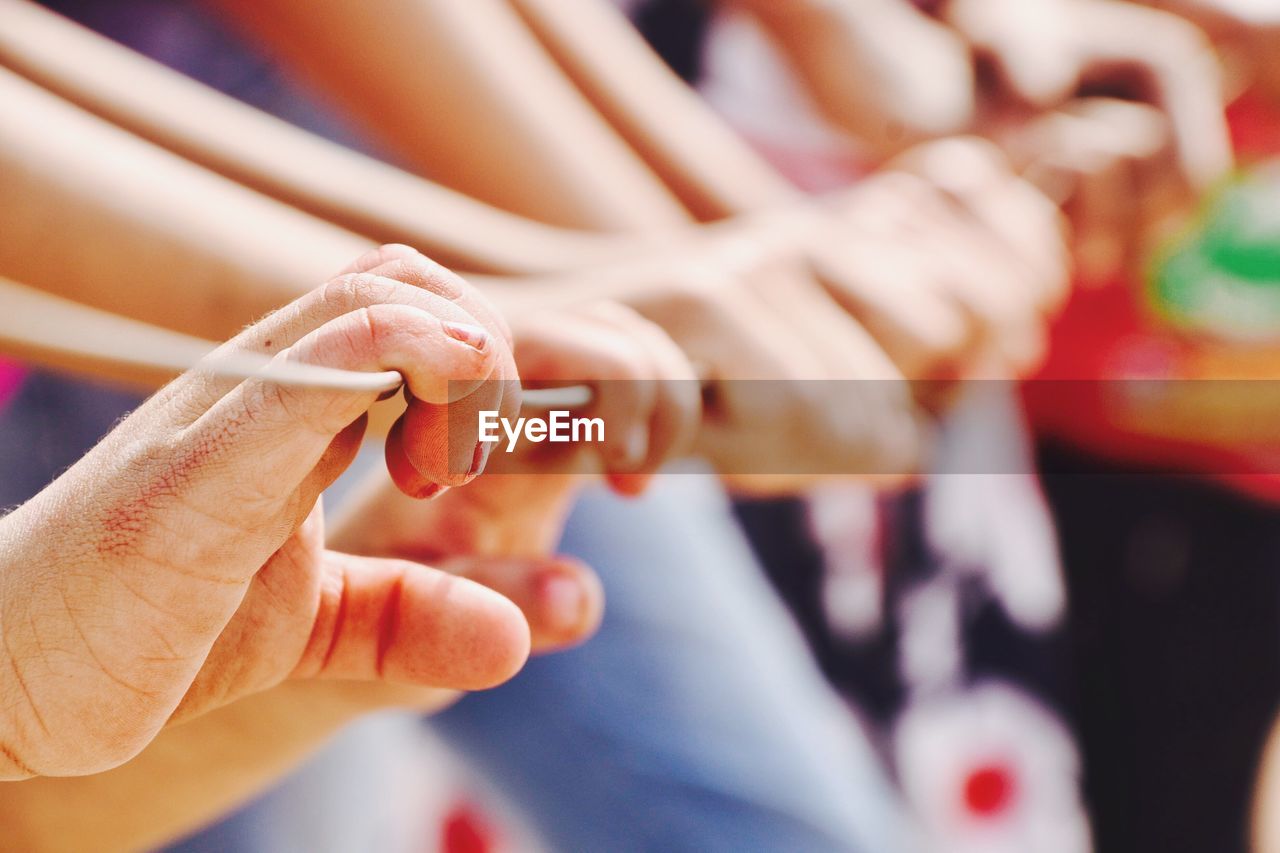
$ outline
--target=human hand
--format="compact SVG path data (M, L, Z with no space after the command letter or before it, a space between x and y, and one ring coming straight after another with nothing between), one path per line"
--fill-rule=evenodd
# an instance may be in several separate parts
M861 325L842 309L812 274L795 246L758 258L758 247L739 242L698 261L679 263L626 292L614 294L668 332L698 368L707 384L704 419L694 450L711 462L731 489L755 493L791 493L829 475L862 477L884 482L900 480L916 470L922 448L922 430L904 377Z
M1192 212L1199 197L1183 179L1174 164L1176 156L1166 122L1155 108L1142 104L1111 99L1093 98L1080 100L1026 123L1009 127L1000 142L1027 177L1059 202L1069 222L1076 280L1086 287L1116 280L1118 275L1139 276L1149 249L1176 231Z
M1261 90L1274 98L1280 96L1280 72L1275 61L1276 52L1280 45L1280 7L1268 0L1146 0L1146 4L1174 13L1192 22L1206 32L1224 55L1225 63L1236 84L1260 86Z
M1062 219L1053 203L1013 173L1003 155L982 140L958 138L921 146L898 158L883 171L836 198L825 226L810 229L808 252L822 281L837 301L869 330L906 378L917 380L1017 377L1033 370L1044 351L1047 319L1065 298L1068 267Z
M529 648L528 625L512 601L472 581L411 563L348 556L325 550L318 495L346 466L358 446L372 393L293 389L260 380L224 381L196 371L182 376L141 407L73 468L0 523L0 626L8 665L0 669L0 771L4 778L92 773L116 765L140 751L171 718L192 716L293 677L379 680L469 689L497 684L519 669ZM506 330L482 298L461 280L402 248L371 253L345 274L248 329L218 352L256 351L281 359L358 370L400 370L413 397L388 452L397 481L413 490L466 483L477 474L475 448L450 447L440 439L449 412L493 407L512 414L519 404L515 396L497 398L515 377Z
M1224 95L1221 73L1211 44L1199 29L1175 15L1117 0L949 0L942 15L996 71L997 90L980 112L981 123L1005 124L1011 111L1025 119L1063 105L1084 92L1124 97L1155 106L1168 124L1177 173L1193 190L1202 191L1221 178L1231 166L1230 144L1223 113Z
M336 526L330 545L355 553L443 561L462 555L541 557L552 553L575 495L586 482L603 475L614 489L628 495L641 492L664 462L689 448L700 422L700 387L693 369L681 351L660 328L619 304L601 302L531 315L514 324L516 362L524 383L551 387L567 384L590 386L592 403L574 410L574 417L599 418L605 425L603 442L557 444L524 442L512 453L495 451L485 477L429 503L414 502L386 486L384 478L374 477ZM589 599L584 616L574 609L559 636L581 637L581 623L592 623L599 610ZM548 639L535 630L535 642Z

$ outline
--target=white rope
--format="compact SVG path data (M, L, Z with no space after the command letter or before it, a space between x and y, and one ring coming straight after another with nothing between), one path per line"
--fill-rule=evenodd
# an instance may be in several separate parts
M359 372L297 362L279 361L263 354L243 351L212 354L218 345L207 340L161 328L84 305L0 278L0 343L109 362L175 372L197 370L205 374L236 379L254 378L291 386L354 392L385 393L399 389L405 380L397 371ZM577 409L589 405L594 396L590 387L579 385L560 388L525 390L524 397L526 407L545 409Z

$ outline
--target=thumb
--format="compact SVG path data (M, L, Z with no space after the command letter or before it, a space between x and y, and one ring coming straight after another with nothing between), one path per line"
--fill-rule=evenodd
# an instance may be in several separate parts
M593 575L577 563L555 558L454 558L439 569L403 560L361 557L329 551L324 554L324 582L314 627L293 678L371 681L462 690L487 689L508 680L524 665L532 645L544 651L582 640L598 623L602 597Z

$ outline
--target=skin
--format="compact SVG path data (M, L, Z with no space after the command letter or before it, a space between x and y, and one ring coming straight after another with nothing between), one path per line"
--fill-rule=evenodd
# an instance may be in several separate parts
M1167 120L1177 156L1176 166L1190 187L1202 190L1212 185L1231 165L1230 145L1222 112L1222 76L1207 38L1195 27L1177 16L1115 0L1037 0L1033 3L952 1L947 5L946 18L976 51L989 55L998 70L1004 96L1039 110L1056 107L1075 95L1080 86L1118 87L1136 100L1157 106Z
M515 604L528 622L524 641L537 653L562 649L584 640L597 626L603 602L598 582L583 566L551 555L559 524L586 472L602 472L616 488L632 492L642 488L663 460L689 442L699 419L690 365L660 330L622 307L600 304L574 312L582 321L566 339L564 315L527 318L518 361L526 367L525 381L596 381L596 408L618 439L587 448L573 448L553 459L538 451L501 458L507 473L487 474L463 488L449 489L430 501L416 500L389 486L385 473L372 478L328 536L328 547L373 556L365 562L400 566L436 586L442 607L418 628L440 632L478 616L467 598L481 588L491 598ZM186 708L190 721L166 727L143 752L118 768L77 779L38 779L4 789L0 807L9 835L31 849L64 849L91 842L96 849L135 849L164 843L235 806L287 770L346 723L372 711L395 707L430 712L451 703L467 685L396 679L386 671L359 684L352 670L334 674L336 681L312 673L304 655L298 672L278 684L223 705ZM216 667L220 644L234 654L240 679L248 650L262 644L276 659L288 642L290 617L269 609L258 613L252 636L220 637L204 667ZM435 657L434 665L473 673L481 659L505 648L473 629L451 648L422 635L412 639L422 658ZM384 277L427 264L415 251L402 247L385 247L360 262L370 275ZM387 610L365 610L359 597L346 595L344 630L355 633L367 620L385 628ZM335 645L327 667L368 667L359 648ZM626 437L639 430L644 436L644 458L630 456ZM399 609L413 589L406 583ZM77 834L92 826L92 837ZM387 646L384 662L396 651Z
M5 708L0 766L5 778L99 773L135 756L170 719L196 715L293 677L387 680L400 683L479 688L505 680L523 663L529 641L519 610L498 595L404 563L364 560L325 550L318 495L352 459L373 394L290 389L253 380L235 383L196 374L186 374L147 402L62 477L3 519L3 640L8 664L0 686ZM397 479L450 487L476 475L471 448L451 448L433 437L448 414L498 407L508 414L518 408L518 394L501 394L514 374L507 333L478 293L440 267L425 288L373 273L349 272L242 333L224 347L353 370L396 369L414 397L388 445L389 462L412 472ZM51 584L40 567L59 567ZM362 267L380 269L377 254Z
M830 228L816 228L802 213L797 218L808 225L787 231L795 242L778 241L765 251L732 240L698 264L660 272L641 292L608 291L662 326L718 386L699 448L709 454L732 488L792 492L833 467L814 462L815 447L839 460L833 470L875 476L915 471L920 451L917 414L900 370L828 286L847 292L875 288L882 300L887 288L849 254L832 250L851 235L837 216ZM692 216L759 215L795 197L789 186L700 105L607 5L589 0L560 3L510 0L508 4L572 83L608 119L615 133L643 157L655 177L678 195ZM961 308L965 326L984 326L990 311L969 310L978 291L955 288L956 276L934 266L920 274ZM1042 276L1024 285L1031 294L1060 291L1065 275L1060 265L1048 272L1034 263L1021 274ZM742 379L773 379L786 404L763 411ZM1029 222L1048 238L1032 238L1039 248L1059 241L1057 218L1041 204ZM973 261L1001 263L1000 254L1011 250L1003 235L986 240ZM805 394L797 380L841 380L842 394ZM827 234L824 277L813 274L818 251L804 235L816 231ZM983 347L965 347L970 363L959 374L992 369ZM513 59L492 49L470 61L509 69ZM540 122L555 126L560 116L552 108L539 113ZM954 348L953 335L927 343L926 347ZM792 476L759 476L762 457L768 471L792 471ZM963 336L983 340L1000 334L993 329ZM865 419L851 426L848 413L861 412ZM636 212L634 229L643 230L647 220ZM1058 262L1063 253L1049 250L1043 257ZM558 298L550 289L539 287L541 298ZM793 430L793 423L804 423L811 432ZM794 417L778 420L776 411L790 412ZM943 231L956 224L943 216ZM865 300L864 313L875 303Z
M809 246L803 245L804 256L798 259L793 257L783 261L783 266L804 271L773 271L769 264L777 261L761 262L758 280L740 271L744 264L733 242L729 240L729 245L725 250L728 260L715 256L708 262L713 269L719 265L725 265L735 274L728 277L736 283L726 296L707 297L707 276L697 275L690 281L677 275L670 280L673 291L663 301L664 307L648 308L652 317L665 317L670 325L678 326L681 313L678 308L692 304L714 307L717 317L726 329L741 329L736 339L742 342L733 346L740 348L718 348L713 351L726 350L721 357L721 363L736 368L732 355L760 349L762 344L779 359L806 371L824 363L838 365L855 362L866 376L884 376L878 372L883 368L892 369L892 365L877 348L872 347L870 339L850 316L828 310L832 286L840 286L838 276L831 272L819 278L806 268L812 259L808 256ZM771 299L770 282L785 281L789 275L800 275L802 280L807 280L808 295L794 300ZM310 689L325 691L337 689L335 685L318 682L289 682L272 689L282 691L281 695L295 690ZM191 723L166 733L167 738L204 721L215 721L219 714L236 708L240 703L233 703L196 719ZM403 545L413 552L421 553L421 545L407 546L393 538L389 545L386 541L370 549L385 553L397 553ZM642 214L627 213L628 218L634 215L637 231L657 226L657 217L650 212ZM244 765L227 768L230 776L252 776L256 771L250 756ZM782 308L793 310L786 323L771 321L771 314ZM687 323L682 328L682 337L691 342L698 333ZM336 725L325 711L318 714L320 727ZM910 412L910 406L899 399L889 411ZM482 547L514 548L513 540L487 544ZM272 767L279 766L270 762L278 760L270 755L260 755L256 758ZM855 333L847 337L838 334L831 343L829 334L854 328ZM446 494L441 500L455 500L454 495L464 495L470 490L460 490ZM474 504L479 507L500 505L497 501L483 501L475 498ZM660 278L656 283L650 278L650 289L669 286ZM731 306L737 302L744 303L744 310L735 315ZM842 287L857 293L856 280L851 280ZM613 196L607 200L612 204L625 200L626 196ZM945 197L949 204L961 196L948 192ZM341 707L351 707L336 696L331 700ZM726 279L724 275L711 275L710 279L718 283ZM546 537L545 528L538 527L536 531L538 535ZM545 493L554 497L558 492L553 489L544 489ZM637 471L617 471L609 474L633 474ZM667 215L662 213L662 227L666 227ZM270 733L262 732L263 738L269 742ZM263 695L265 702L272 695L269 691ZM532 536L536 526L531 523L529 527ZM552 291L546 291L548 296L558 296ZM476 525L473 529L482 530L484 525ZM800 232L807 234L808 228L800 228ZM900 430L903 434L910 435L910 430ZM625 488L625 479L617 484ZM26 809L24 813L33 813L35 809ZM215 737L212 729L206 736ZM751 295L750 301L743 298L747 294ZM578 281L570 281L571 285L577 286ZM377 494L386 495L385 488ZM652 306L653 299L644 304ZM702 346L715 348L711 343ZM1048 231L1052 234L1056 223ZM598 223L595 227L609 227ZM636 302L644 302L637 295ZM406 528L414 529L411 522ZM1032 292L1038 292L1038 288L1031 288ZM1007 246L999 251L1009 251ZM618 278L626 278L620 272ZM650 447L656 446L651 439ZM518 495L520 490L511 489Z
M416 246L452 268L466 271L511 274L557 271L624 255L638 241L551 227L504 211L301 130L209 88L25 0L0 0L0 65L80 109L245 186L352 231Z
M1273 60L1280 35L1280 13L1274 5L1261 0L1155 0L1146 4L1174 13L1191 21L1204 30L1228 59L1229 67L1241 75L1241 86L1255 86L1272 98L1280 94L1280 75Z
M977 106L971 57L965 41L946 26L919 11L914 4L900 0L780 0L721 0L721 7L751 16L790 66L824 118L834 126L850 134L876 159L888 158L910 146L942 136L965 132L972 127Z
M642 163L539 50L501 0L397 0L379 5L376 15L362 4L334 0L318 5L285 0L221 0L235 22L272 47L272 51L318 85L402 161L412 169L485 202L539 221L588 230L635 231L637 225L662 230L685 219L679 204L663 186L650 180ZM438 116L449 115L449 132L442 133ZM485 61L493 55L506 57L504 64Z
M1027 175L1064 205L1074 230L1073 256L1085 283L1104 282L1135 268L1147 246L1160 239L1173 219L1185 215L1201 193L1223 178L1231 166L1219 69L1205 37L1183 18L1130 3L1091 0L949 0L934 19L903 0L723 0L754 18L789 62L821 112L833 126L853 134L874 157L887 158L924 139L961 132L979 133L998 143ZM1213 0L1165 4L1222 33L1223 14L1209 15L1209 8L1230 6ZM1092 89L1125 96L1130 102L1076 101L1081 92ZM973 66L975 58L995 74L978 74Z
M57 100L17 78L0 76L16 103L43 122L7 125L13 135L28 134L0 153L0 170L17 201L3 212L8 233L25 234L37 248L49 239L48 221L62 222L61 233L86 233L86 240L36 253L14 250L3 256L3 271L23 282L140 319L210 338L221 337L304 288L299 282L322 279L324 272L314 272L333 250L360 251L369 242L265 198L157 149ZM627 283L625 295L653 319L667 322L687 344L698 336L697 354L719 375L744 378L893 376L892 372L860 329L851 326L852 358L829 357L836 372L806 375L802 372L813 357L788 353L781 341L769 345L782 361L763 361L752 373L743 368L742 356L759 350L755 343L777 326L768 303L753 291L709 294L699 284L679 275L671 279L678 292L652 298L665 272L642 268L618 273ZM727 336L716 342L688 323L680 307L695 302L716 313ZM573 303L600 296L580 291L576 283L604 277L597 272L567 280L537 282L537 298L554 304L561 287L573 292ZM40 127L66 129L59 137L93 144L110 159L83 158L74 150L41 145ZM107 162L149 162L150 183L107 185L114 173ZM910 455L890 445L891 459L870 468L910 469ZM175 289L162 280L163 269L187 270L188 286ZM811 310L783 306L826 327L838 322ZM889 401L893 407L885 415L901 425L902 402ZM756 431L749 418L735 418L738 431ZM741 469L738 457L722 457L726 470ZM810 286L815 300L827 299L816 284ZM814 344L797 341L796 352L812 350ZM139 256L150 261L136 270L130 263ZM250 270L252 258L262 260L262 270ZM767 288L767 274L759 274L757 287ZM865 456L866 443L850 449ZM767 367L789 361L796 367ZM730 319L737 310L743 321ZM157 222L167 223L157 235Z
M249 322L294 299L372 246L372 241L310 217L199 168L75 108L13 74L0 69L0 111L26 119L0 122L0 182L8 202L0 208L0 227L8 237L0 247L0 272L16 281L116 313L215 340L225 340ZM183 287L172 287L173 270L182 270ZM87 147L98 156L82 156Z
M676 195L690 215L704 222L798 203L801 195L752 150L661 62L614 5L593 0L506 0L508 4L575 87L643 159L649 171Z

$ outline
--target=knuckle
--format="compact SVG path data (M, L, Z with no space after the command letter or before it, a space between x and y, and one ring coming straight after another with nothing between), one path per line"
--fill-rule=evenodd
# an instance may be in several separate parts
M1192 57L1213 53L1213 46L1207 34L1197 26L1175 15L1158 12L1151 16L1149 34L1170 57L1170 61L1180 62Z
M710 285L707 281L687 276L666 292L664 300L671 315L691 324L700 324L712 322L720 318L725 310L724 301L719 289Z
M334 279L322 286L319 295L319 304L327 316L338 316L371 305L395 300L396 284L389 279L370 273L351 273Z
M427 290L450 300L457 300L465 296L474 295L474 290L463 278L436 262L419 253L411 257L403 258L387 273L389 277L420 289Z

